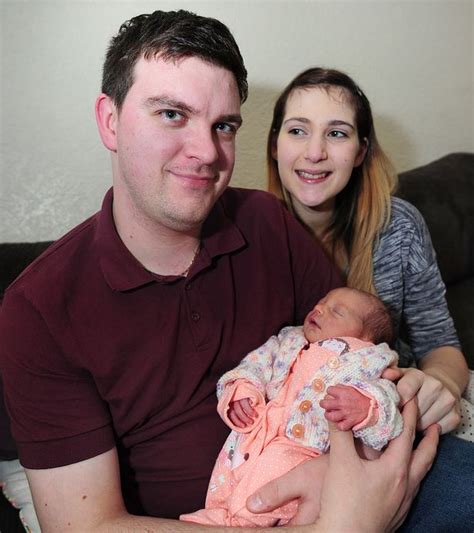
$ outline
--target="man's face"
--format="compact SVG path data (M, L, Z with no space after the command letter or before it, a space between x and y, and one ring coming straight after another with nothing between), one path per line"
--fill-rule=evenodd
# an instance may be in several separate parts
M362 338L364 334L364 330L363 317L367 311L367 302L357 292L347 288L339 288L331 291L322 299L315 306L308 314L305 319L303 327L303 331L306 339L311 343L332 337L346 336L351 337Z
M139 59L134 69L134 82L127 95L119 114L115 116L116 152L113 158L114 176L114 214L118 221L126 219L151 228L166 228L181 232L199 228L230 181L235 159L235 136L241 122L239 93L234 75L230 71L193 57L174 62L161 59Z

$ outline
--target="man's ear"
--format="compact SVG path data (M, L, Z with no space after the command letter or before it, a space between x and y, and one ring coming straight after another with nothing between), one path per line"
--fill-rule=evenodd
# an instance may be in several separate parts
M117 109L111 98L109 96L102 93L96 100L95 109L96 120L100 136L105 147L111 151L116 152L117 148L116 127L118 115Z
M363 162L368 150L368 140L365 136L363 140L362 140L360 148L354 163L354 167L356 167L360 166Z

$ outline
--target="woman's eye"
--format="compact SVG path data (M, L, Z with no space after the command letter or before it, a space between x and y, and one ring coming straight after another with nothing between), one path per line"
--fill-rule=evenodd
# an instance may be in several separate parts
M306 133L300 128L292 128L287 132L291 135L298 136L303 135Z
M329 137L336 138L342 138L347 137L347 134L345 132L338 130L334 130L330 132L329 133Z

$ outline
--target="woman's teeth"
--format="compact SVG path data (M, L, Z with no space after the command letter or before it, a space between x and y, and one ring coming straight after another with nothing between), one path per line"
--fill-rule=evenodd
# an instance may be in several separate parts
M317 179L321 179L327 177L329 174L329 172L313 173L299 170L295 172L297 172L298 176L302 178L311 180L312 179L316 180Z

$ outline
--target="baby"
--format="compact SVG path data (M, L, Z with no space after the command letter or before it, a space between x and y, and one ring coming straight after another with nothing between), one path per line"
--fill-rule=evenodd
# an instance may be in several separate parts
M264 484L282 475L304 461L327 452L329 446L328 419L342 430L351 429L364 445L379 451L402 431L402 419L397 407L399 400L394 384L380 377L385 368L397 364L398 356L387 346L393 335L391 318L384 304L375 296L355 289L339 288L329 292L307 315L303 327L286 327L256 350L249 353L236 368L226 373L219 381L217 387L219 414L232 430L218 457L211 477L206 500L206 508L179 518L201 524L249 527L265 527L286 524L297 511L297 500L268 513L254 514L246 510L246 499Z

